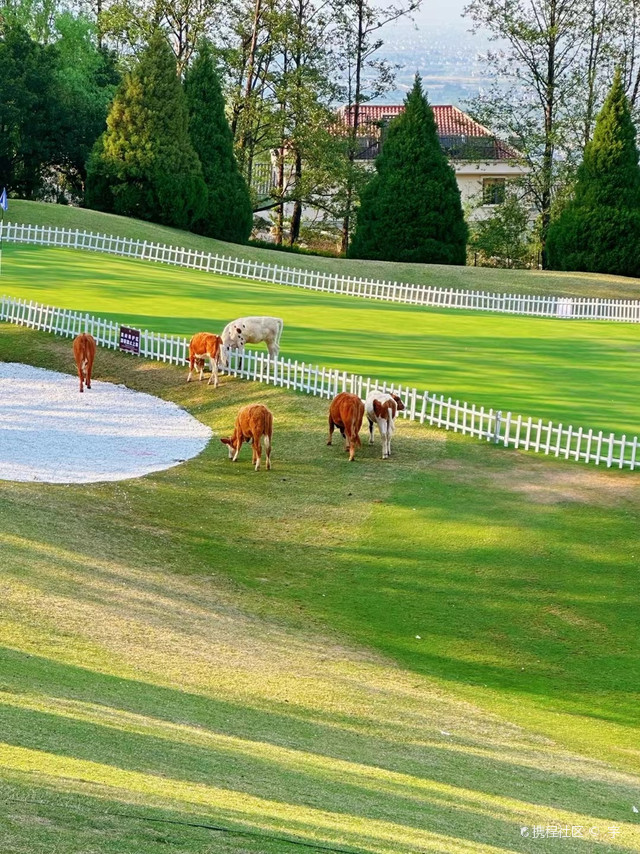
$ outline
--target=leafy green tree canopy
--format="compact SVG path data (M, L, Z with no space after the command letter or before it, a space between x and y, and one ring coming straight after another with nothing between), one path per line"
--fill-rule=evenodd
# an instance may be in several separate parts
M115 55L98 47L95 27L86 17L74 15L67 11L56 18L56 28L59 38L56 44L59 56L57 76L60 90L60 109L62 132L59 167L64 176L66 185L76 197L83 198L86 175L86 164L94 144L105 128L108 109L120 79L116 66Z
M87 203L89 207L187 229L203 215L207 202L207 189L202 176L201 164L189 138L187 105L176 69L176 60L162 32L157 29L136 67L125 77L112 105L107 121L107 130L95 145L87 169Z
M470 249L480 254L482 261L487 264L511 268L521 266L529 254L529 210L515 192L509 192L503 202L495 207L491 215L472 224L470 243Z
M421 79L417 75L414 86L406 100L404 112L391 122L381 153L375 163L376 173L363 189L356 231L348 253L350 257L424 263L465 264L467 232L455 175L440 146L433 112L422 89Z
M548 239L548 255L550 266L555 269L613 273L640 277L640 170L635 128L632 121L629 103L624 91L619 71L596 122L593 138L586 146L583 161L578 170L574 196L550 228Z
M43 46L34 41L20 25L6 23L0 37L0 186L5 186L15 195L28 199L39 198L42 192L43 177L48 165L55 159L60 139L59 89L56 78L58 55L56 46Z
M233 148L233 136L225 115L225 102L209 45L204 41L200 46L197 56L185 77L185 91L189 114L189 131L192 144L201 161L204 179L208 189L208 201L206 209L193 225L193 230L212 237L237 243L246 243L251 231L253 220L253 211L248 187L238 167Z

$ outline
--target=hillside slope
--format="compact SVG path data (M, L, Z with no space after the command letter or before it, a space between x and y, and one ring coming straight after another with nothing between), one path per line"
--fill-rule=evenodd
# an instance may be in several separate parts
M78 208L41 203L10 200L10 208L4 219L11 222L47 225L84 230L156 242L284 266L359 277L406 282L437 287L511 293L635 299L640 297L640 280L593 274L514 270L393 263L307 256L227 243L150 223Z

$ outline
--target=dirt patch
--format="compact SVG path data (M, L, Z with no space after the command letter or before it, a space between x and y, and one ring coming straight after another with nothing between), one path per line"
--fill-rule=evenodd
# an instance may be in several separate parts
M434 467L447 472L451 478L460 482L478 485L480 480L489 479L490 485L506 492L522 494L535 504L581 503L601 506L612 506L629 499L640 496L640 479L637 473L612 471L596 467L577 464L570 470L566 464L558 464L551 460L532 460L514 457L513 465L491 470L484 467L481 471L458 460L447 459L436 462Z

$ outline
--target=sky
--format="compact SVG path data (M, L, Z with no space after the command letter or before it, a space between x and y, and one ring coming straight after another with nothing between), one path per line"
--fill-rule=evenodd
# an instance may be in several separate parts
M422 29L423 27L434 26L452 25L464 29L468 28L469 22L461 18L461 16L464 6L468 4L468 0L423 0L422 8L414 14L415 23Z

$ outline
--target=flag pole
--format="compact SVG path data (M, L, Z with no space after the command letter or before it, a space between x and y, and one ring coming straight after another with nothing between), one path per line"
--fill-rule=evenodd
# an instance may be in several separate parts
M0 276L2 272L2 251L3 245L4 223L4 214L8 209L8 201L6 187L4 187L0 196Z

